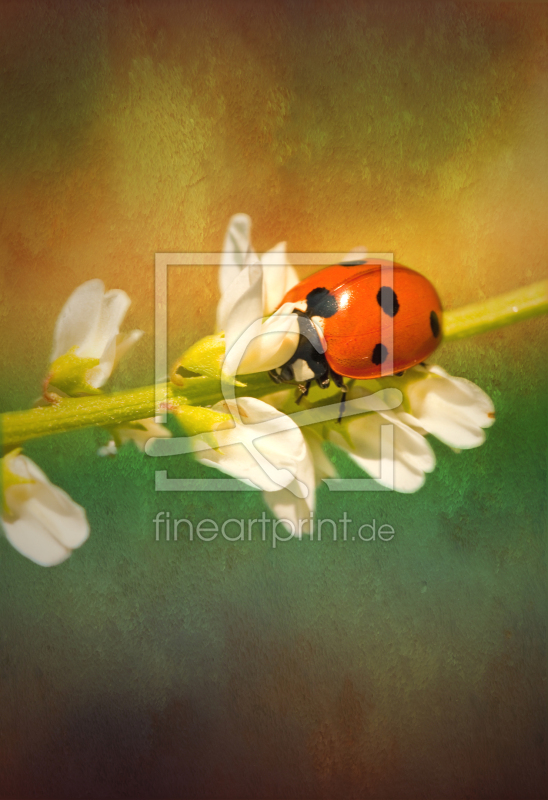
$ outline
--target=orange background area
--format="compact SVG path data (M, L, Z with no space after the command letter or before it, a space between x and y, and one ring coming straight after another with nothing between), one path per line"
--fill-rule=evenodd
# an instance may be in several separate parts
M455 307L540 279L546 272L548 192L546 98L546 6L534 4L491 4L249 3L221 2L78 4L21 2L2 6L0 35L0 261L3 266L3 315L9 346L3 349L3 374L26 395L44 375L55 317L69 293L82 281L101 276L108 288L124 288L134 301L126 322L147 332L131 362L136 382L152 379L153 283L155 251L220 251L229 217L240 210L252 215L255 247L258 253L285 239L289 251L348 250L360 244L372 251L386 251L433 280L446 307ZM170 336L173 354L212 329L217 290L213 272L187 271L181 281L170 272ZM543 336L541 324L532 322L511 334L520 347Z

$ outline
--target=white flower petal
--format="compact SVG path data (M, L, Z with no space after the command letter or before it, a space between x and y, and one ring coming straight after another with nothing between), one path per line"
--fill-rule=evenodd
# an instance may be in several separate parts
M287 261L285 242L279 243L258 258L251 244L251 218L245 214L237 214L231 218L224 242L219 277L219 284L222 296L217 308L217 330L224 330L226 335L227 321L231 309L239 302L242 291L242 287L236 283L242 271L254 264L263 264L262 300L262 307L257 316L265 316L275 311L288 291L300 281L295 270ZM245 328L243 323L239 332Z
M435 457L431 447L425 438L398 420L397 415L389 412L373 413L352 421L348 425L352 446L348 443L338 431L331 431L330 438L334 444L347 451L356 464L380 484L400 492L409 493L417 491L424 484L426 472L431 472L435 465ZM393 453L381 451L381 427L389 424L393 424ZM388 475L388 479L383 478Z
M89 526L84 509L73 501L68 494L58 487L53 485L39 467L26 456L18 455L11 459L9 467L13 473L32 480L32 483L15 484L5 489L5 499L12 515L3 518L3 525L8 539L14 547L27 557L39 564L47 566L59 563L67 558L72 550L82 545L89 537Z
M243 331L256 320L263 318L263 305L262 301L263 283L263 270L261 264L257 263L243 268L220 299L217 310L217 330L224 330L228 350Z
M101 307L101 312L95 328L90 327L87 336L79 347L77 353L81 357L100 358L112 340L119 334L119 330L131 302L126 292L122 290L115 289L105 293Z
M427 368L429 374L426 379L408 382L406 392L412 415L421 427L451 447L462 449L467 449L479 446L485 441L484 428L490 427L494 421L494 406L489 396L473 383L465 379L450 376L440 367L431 366Z
M219 469L239 479L245 479L264 491L275 491L290 486L296 478L303 461L308 457L308 450L300 428L286 416L267 404L255 398L246 397L233 401L224 401L213 406L213 410L234 414L235 424L233 428L221 431L216 434L220 443L217 449L198 450L195 455L201 462ZM207 443L207 437L195 437L195 441ZM302 495L306 495L306 485L297 489Z
M394 437L396 458L399 460L405 460L411 464L414 468L426 473L430 473L434 470L436 462L434 453L431 446L424 436L417 432L400 420L400 416L398 412L380 412L379 415L383 421L382 424L391 423L394 425Z
M223 373L228 376L247 374L270 370L283 365L292 357L298 344L300 334L298 316L292 313L293 304L285 304L277 312L263 322L260 317L246 327L230 348L227 341L227 351L223 365Z
M286 256L286 242L281 242L262 256L261 261L263 265L263 311L264 315L273 313L280 304L288 291L300 282L296 271L288 262Z
M451 447L467 449L479 446L485 441L485 434L482 427L475 423L457 408L433 393L424 403L423 412L420 418L420 423L424 429L444 443Z
M23 555L39 565L44 566L54 566L66 560L71 554L71 549L64 547L49 531L40 521L33 518L21 518L13 522L3 521L6 537L12 546Z
M378 483L401 493L413 493L419 490L425 484L425 474L413 465L404 460L398 459L394 460L393 477L389 480L385 481L380 475L385 474L384 470L392 466L383 460L364 458L350 452L350 457L360 468L371 476Z
M86 341L90 331L95 331L101 316L101 312L104 293L104 283L97 278L86 282L75 289L66 302L58 316L55 328L53 349L50 359L50 363L71 350L74 346L79 347Z
M94 371L90 384L98 388L105 382L112 371L116 350L115 345L120 326L130 304L129 296L123 290L111 290L105 294L103 281L99 280L91 280L78 287L67 300L57 320L54 335L54 343L50 362L54 361L61 356L73 350L78 357L99 359L101 363ZM137 339L133 332L128 346Z
M118 334L121 323L130 304L130 300L126 293L121 290L114 290L104 295L101 306L99 316L94 320L95 324L91 324L91 320L86 321L87 329L76 352L81 358L102 358L105 351Z
M314 507L315 491L314 487L308 497L304 499L295 496L295 493L288 489L284 489L274 492L264 492L263 498L275 516L280 520L288 520L293 526L285 526L288 532L293 534L301 539L303 533L308 534L313 533L313 519L310 515Z
M99 388L104 385L113 371L116 354L116 337L115 335L107 345L100 359L100 364L92 368L87 373L87 380L89 384L95 388Z
M334 465L327 456L323 448L321 437L314 431L308 427L304 427L302 430L305 440L310 451L310 457L314 466L315 482L317 484L325 478L335 478L337 473Z
M293 526L285 526L288 531L299 537L304 533L313 534L313 519L311 515L315 508L316 484L322 477L334 474L334 469L323 452L320 437L305 428L301 431L304 437L306 448L306 456L298 462L296 469L296 481L287 488L272 492L265 492L263 496L266 503L277 517L281 520L288 520ZM297 480L306 486L308 490L306 497L302 497L296 484Z
M255 254L250 244L251 218L245 214L236 214L230 220L223 246L223 251L219 273L219 285L222 295L226 292L239 273L248 263L249 256L255 260Z
M425 430L416 418L412 415L406 412L398 410L398 419L405 424L423 436L427 435L428 431Z
M108 343L100 358L100 363L89 371L87 375L88 383L95 388L99 388L103 386L109 378L121 359L142 336L144 331L136 329L127 334L117 334Z
M279 477L274 480L270 473L274 471L265 465L263 460L257 461L247 447L242 444L233 444L227 446L223 446L222 449L203 451L196 454L201 463L207 466L214 467L223 472L265 492L276 492L284 485L288 486L293 483L293 475L286 471ZM263 447L258 446L254 452L263 455L263 450L271 465L274 463L274 457Z

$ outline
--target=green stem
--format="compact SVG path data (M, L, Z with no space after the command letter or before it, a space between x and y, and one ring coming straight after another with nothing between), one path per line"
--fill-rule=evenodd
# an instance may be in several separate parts
M485 332L528 319L548 312L548 280L536 283L481 302L450 311L444 313L444 340L448 341L462 338Z
M123 423L154 416L157 412L156 400L158 387L152 386L105 395L77 398L65 398L55 405L8 413L1 416L4 449L10 449L34 438L93 426L110 427ZM444 340L450 341L492 330L537 316L548 312L548 281L543 281L488 300L444 313ZM168 384L163 399L166 403L184 403L190 405L211 405L224 398L219 380L208 377L186 378L183 388ZM259 396L285 388L273 384L266 373L245 376L246 388L237 390L237 394Z
M168 408L170 403L193 405L211 405L223 399L220 381L209 377L186 378L183 389L168 382L164 394L161 386L150 386L111 394L77 398L65 398L56 404L23 411L9 412L1 415L3 448L7 449L20 445L28 440L47 435L65 432L92 426L109 427L154 416L157 412L156 396L157 390L161 395L160 411L164 402ZM274 385L266 373L246 376L245 394L261 394L286 388ZM238 388L237 393L242 394L243 390Z

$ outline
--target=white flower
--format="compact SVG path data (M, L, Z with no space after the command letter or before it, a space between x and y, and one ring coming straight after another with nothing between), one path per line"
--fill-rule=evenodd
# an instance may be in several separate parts
M450 447L460 449L470 449L481 445L485 440L484 429L489 427L495 422L494 404L487 394L472 382L463 378L451 376L439 366L430 365L415 367L407 372L404 390L410 412L401 416L409 424L427 433L431 434Z
M401 421L399 413L385 411L366 415L349 421L346 425L346 435L334 428L330 429L329 438L334 444L347 451L354 462L380 484L399 492L410 493L417 491L425 483L425 473L433 471L435 464L435 456L429 443L421 434ZM381 427L391 425L393 438L390 447L383 443Z
M266 503L278 519L287 521L291 524L286 528L300 538L303 533L314 534L313 513L315 509L316 487L325 478L332 478L337 475L334 466L323 450L321 437L312 430L305 427L302 431L307 450L307 456L302 461L297 472L296 478L307 486L308 490L306 497L302 498L289 489L281 489L271 492L265 492L263 496Z
M292 313L294 305L286 304L275 311L288 290L298 283L298 277L293 267L287 263L285 255L285 243L281 243L260 258L256 255L251 246L249 237L251 222L247 215L239 214L232 218L225 240L222 263L219 274L219 283L222 294L217 309L217 327L225 333L225 358L222 372L226 376L271 370L287 362L295 352L299 337L298 317Z
M306 488L295 485L295 479L299 466L307 456L306 446L301 430L289 417L261 400L251 397L243 397L236 400L224 400L213 406L212 411L233 415L233 427L217 432L214 436L218 446L211 450L210 434L194 437L197 458L203 463L221 470L242 480L250 485L268 492L291 486L299 493L306 494Z
M225 332L225 357L222 369L224 377L229 377L274 369L286 363L294 353L298 343L300 333L298 319L293 313L294 304L287 303L278 308L287 292L299 282L297 272L287 261L284 242L280 243L259 258L253 249L250 240L251 220L246 214L237 214L231 218L225 239L219 277L221 296L217 309L217 329ZM357 247L347 255L347 259L362 258L366 250L362 247ZM325 349L325 342L322 331L315 326L318 339Z
M131 302L125 291L114 289L105 293L104 284L100 279L93 279L79 286L70 296L60 313L55 327L53 348L50 360L51 364L50 382L64 391L72 389L76 391L97 390L107 381L119 360L142 336L142 331L136 330L124 335L120 334L120 327Z
M397 379L397 386L405 396L401 408L394 411L382 411L346 422L348 437L336 429L331 429L329 436L331 441L347 451L354 462L381 484L402 492L415 492L425 483L425 473L433 471L435 464L435 455L424 435L429 433L454 449L467 449L479 446L486 440L484 430L494 423L494 406L490 398L476 385L465 379L451 376L440 367L432 365L426 366L421 365L408 370L404 377ZM381 427L388 424L393 425L393 465L387 463L381 445ZM369 391L357 385L349 394L349 398L363 396ZM387 379L385 383L392 383L393 379ZM388 480L378 476L388 475Z
M214 433L214 449L210 434L195 437L195 455L201 463L214 467L264 492L265 501L279 518L290 521L289 531L298 535L309 531L310 515L314 508L316 483L322 477L334 475L334 470L321 448L321 440L317 435L301 429L288 416L261 400L250 397L243 397L236 400L222 401L213 406L212 411L232 414L234 427Z
M292 313L293 305L287 303L265 320L255 317L252 311L247 315L237 313L229 320L225 337L226 354L223 362L222 371L225 376L243 375L251 373L267 371L283 365L293 356L299 341L300 334L298 317Z
M3 458L4 506L2 521L6 537L16 550L39 565L52 566L60 563L69 557L73 549L80 547L88 538L89 526L84 509L73 501L66 492L51 483L39 467L16 449Z
M114 289L106 292L102 280L94 279L81 285L71 294L60 313L56 323L50 369L44 394L44 400L49 402L64 396L89 394L98 392L111 375L118 363L141 337L144 332L136 329L127 334L120 334L120 328L131 302L127 294L122 290ZM165 437L170 435L169 430L150 419L144 419L118 426L112 430L116 441L98 450L100 455L115 455L117 441L120 445L132 439L142 451L147 440L152 437ZM55 387L55 393L48 391L48 385Z
M226 331L226 321L240 294L241 288L234 282L246 268L258 264L261 268L262 279L260 296L261 304L260 317L273 313L287 292L300 281L295 270L287 261L285 250L285 242L280 243L259 258L252 247L250 238L251 220L247 214L237 214L231 218L223 246L223 253L219 275L219 285L222 296L217 309L217 329Z

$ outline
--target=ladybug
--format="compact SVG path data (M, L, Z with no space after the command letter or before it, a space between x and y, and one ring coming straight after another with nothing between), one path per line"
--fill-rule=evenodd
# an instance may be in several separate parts
M409 368L423 362L439 345L442 337L442 307L435 289L424 276L406 267L382 259L372 259L346 262L323 269L304 280L287 292L280 305L293 302L295 313L299 316L300 338L296 351L287 363L269 373L276 383L299 383L298 401L306 395L313 380L322 388L327 388L332 380L342 390L341 417L347 388L343 378L368 379L401 374Z

